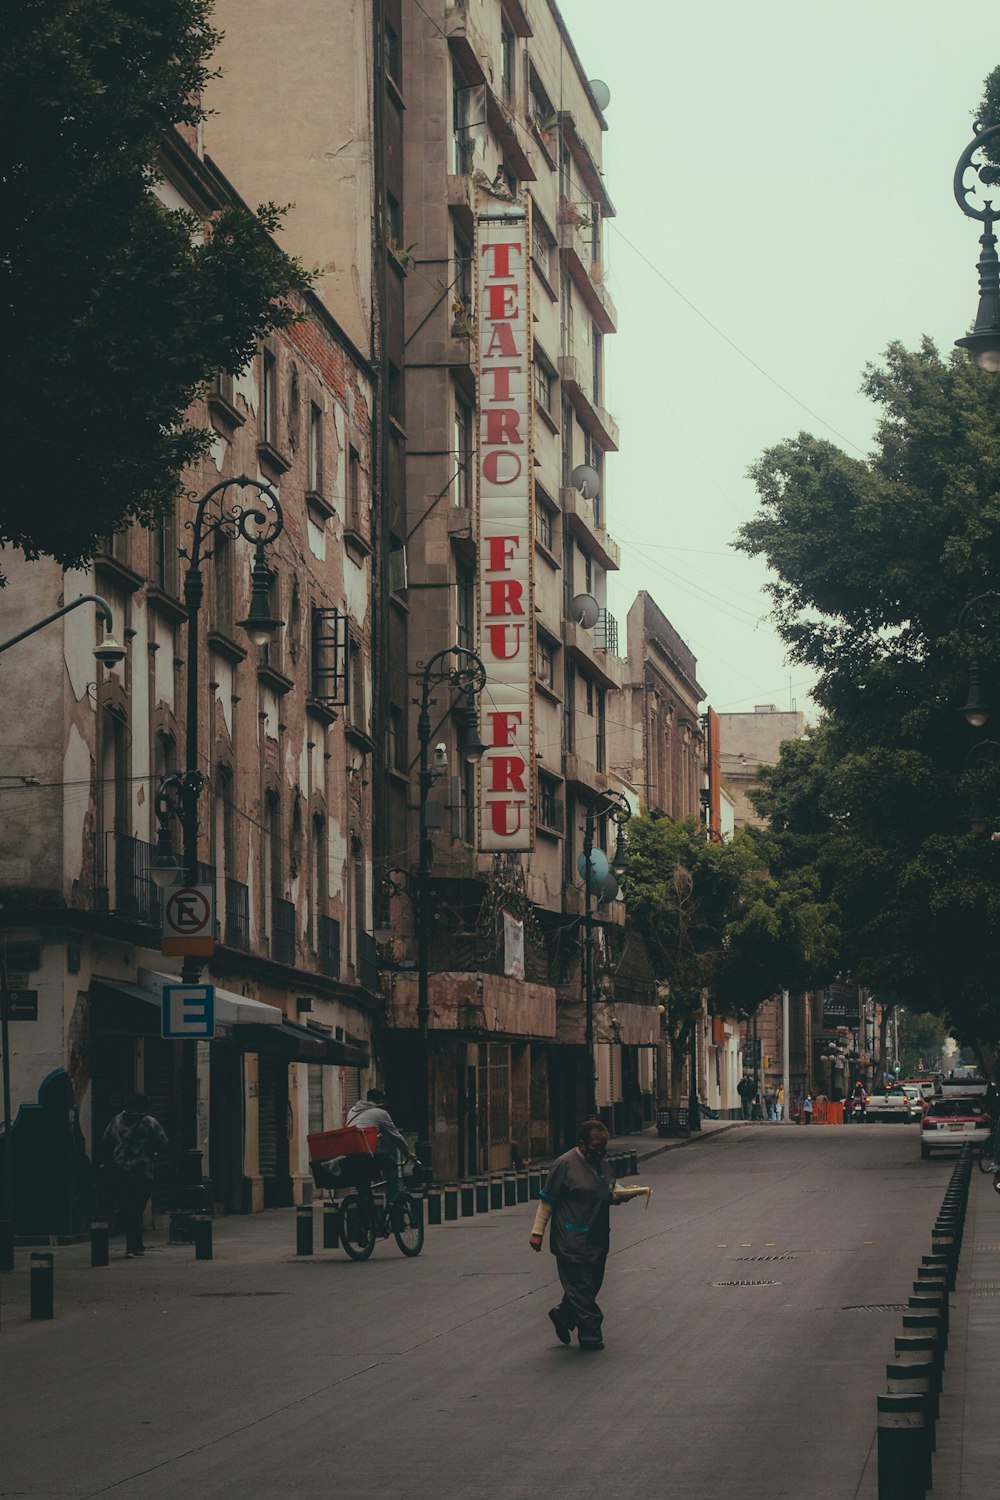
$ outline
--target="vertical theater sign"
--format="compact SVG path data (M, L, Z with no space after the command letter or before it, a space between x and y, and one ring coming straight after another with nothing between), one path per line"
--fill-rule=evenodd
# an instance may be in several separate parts
M481 701L482 737L488 747L481 763L480 849L492 852L530 852L534 837L533 679L533 565L532 323L530 301L530 201L526 206L497 203L477 216L476 250L478 305L479 395L477 472L478 504L478 579L479 649L488 677Z

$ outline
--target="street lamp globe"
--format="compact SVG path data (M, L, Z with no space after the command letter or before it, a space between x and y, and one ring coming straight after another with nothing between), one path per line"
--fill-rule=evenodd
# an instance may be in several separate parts
M265 559L262 546L258 544L251 576L252 583L250 607L247 618L238 623L254 645L265 646L277 631L283 627L283 622L271 614L270 596L272 575Z

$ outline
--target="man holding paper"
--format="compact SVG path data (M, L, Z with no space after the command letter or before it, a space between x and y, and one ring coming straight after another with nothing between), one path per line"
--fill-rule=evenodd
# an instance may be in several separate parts
M555 1256L563 1294L562 1302L548 1313L560 1342L569 1345L571 1332L576 1329L581 1350L603 1350L602 1330L603 1314L595 1299L602 1286L610 1239L610 1206L616 1197L613 1171L605 1161L609 1133L601 1121L590 1119L581 1124L576 1147L560 1156L552 1167L543 1188L530 1240L532 1250L540 1252L546 1224L550 1224L550 1249Z

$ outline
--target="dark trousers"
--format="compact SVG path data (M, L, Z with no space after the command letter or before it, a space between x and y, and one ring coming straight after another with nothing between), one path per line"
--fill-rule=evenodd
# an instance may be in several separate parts
M123 1173L119 1175L117 1186L118 1205L126 1238L126 1253L142 1252L144 1248L143 1231L144 1210L150 1196L152 1184L147 1177Z
M607 1254L594 1261L584 1262L572 1261L556 1255L558 1273L563 1290L563 1297L558 1310L560 1319L569 1330L576 1328L583 1341L600 1339L603 1314L595 1299L603 1283Z

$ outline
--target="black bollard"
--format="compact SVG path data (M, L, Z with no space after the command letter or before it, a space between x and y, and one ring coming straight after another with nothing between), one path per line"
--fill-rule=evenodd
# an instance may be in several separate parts
M469 1217L475 1214L475 1189L472 1183L462 1183L460 1187L460 1209L462 1217Z
M528 1175L528 1193L529 1201L537 1201L540 1197L541 1187L543 1180L543 1174L532 1171Z
M457 1184L447 1184L444 1189L444 1217L446 1221L453 1221L458 1219L458 1189Z
M503 1201L505 1206L514 1206L517 1201L517 1186L515 1177L511 1174L504 1174L503 1181Z
M890 1364L886 1366L887 1392L893 1394L922 1396L925 1406L925 1428L930 1453L936 1451L935 1425L938 1412L938 1401L934 1368L930 1359L919 1363Z
M300 1256L313 1255L313 1213L311 1205L302 1205L296 1209L296 1254Z
M490 1193L490 1209L493 1210L501 1209L504 1205L503 1200L503 1181L501 1177L491 1177L489 1185Z
M636 1151L632 1151L629 1156L629 1175L638 1175L638 1156Z
M528 1189L528 1179L526 1173L521 1172L516 1175L516 1199L518 1203L523 1203L527 1202L529 1198Z
M105 1267L109 1265L109 1225L107 1221L93 1220L90 1227L91 1267Z
M475 1185L475 1204L477 1213L486 1213L489 1209L489 1182L485 1179L479 1179Z
M193 1235L195 1251L195 1259L199 1261L209 1261L214 1258L213 1249L213 1224L211 1215L202 1213L193 1215ZM310 1225L310 1241L311 1239L311 1223Z
M30 1259L30 1319L35 1320L48 1320L53 1318L54 1304L54 1258L52 1252L32 1252Z
M923 1500L931 1481L931 1461L925 1425L924 1400L922 1396L886 1394L877 1396L878 1482L878 1500Z
M943 1347L947 1349L950 1324L950 1306L946 1294L929 1291L921 1284L920 1289L908 1298L908 1307L910 1311L932 1312L937 1313L941 1321Z
M442 1221L442 1197L440 1187L428 1187L425 1192L427 1221L428 1225L440 1225Z
M902 1314L902 1325L905 1333L917 1333L934 1339L936 1343L936 1357L940 1368L944 1368L947 1345L940 1312L911 1309Z
M340 1214L338 1206L335 1202L326 1201L323 1206L322 1223L322 1241L324 1249L337 1249L339 1241L339 1230Z

